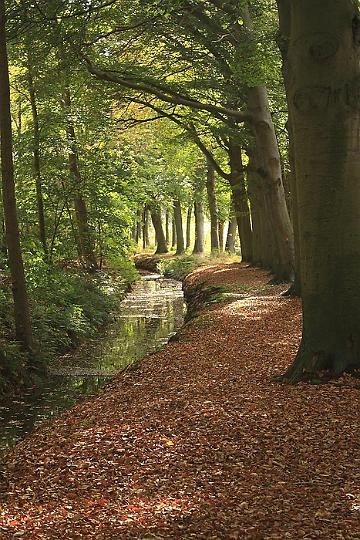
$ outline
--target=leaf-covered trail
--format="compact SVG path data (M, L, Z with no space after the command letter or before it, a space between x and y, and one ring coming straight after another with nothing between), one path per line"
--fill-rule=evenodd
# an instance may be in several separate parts
M231 283L236 290L239 284L262 290L266 294L215 306L204 311L187 329L180 342L169 343L163 351L152 355L117 377L101 396L76 406L51 423L44 425L16 447L8 456L0 514L0 538L53 539L215 539L265 540L270 539L360 539L360 421L359 392L351 378L343 378L341 384L284 386L270 380L272 376L284 370L296 352L301 326L300 301L277 296L279 287L263 289L267 274L238 264L198 270L191 278L194 282L205 279L210 283Z

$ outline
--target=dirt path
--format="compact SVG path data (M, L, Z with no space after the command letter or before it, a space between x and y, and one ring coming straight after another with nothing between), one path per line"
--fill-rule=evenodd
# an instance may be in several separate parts
M243 540L360 539L360 423L359 392L353 379L344 378L337 384L284 386L271 381L271 377L284 370L296 352L300 334L300 301L277 296L280 288L266 286L267 273L237 265L221 265L199 270L190 279L195 284L205 280L209 284L230 284L233 290L248 294L247 298L211 306L190 324L179 342L170 343L163 351L150 356L115 379L102 395L75 407L53 422L43 426L15 448L8 457L0 514L0 538L121 540L126 539L238 539Z

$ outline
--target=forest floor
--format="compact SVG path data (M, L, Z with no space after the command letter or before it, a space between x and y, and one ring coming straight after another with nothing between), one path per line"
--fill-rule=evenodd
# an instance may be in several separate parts
M272 377L284 371L296 353L301 331L300 301L279 296L281 286L268 286L268 273L238 264L216 264L196 271L187 278L187 285L206 284L225 286L240 295L204 308L182 331L178 340L119 374L98 397L77 405L53 421L42 425L7 455L0 502L0 538L125 540L130 539L221 539L238 540L360 539L360 423L359 390L357 381L348 376L325 385L302 384L287 386L273 381Z

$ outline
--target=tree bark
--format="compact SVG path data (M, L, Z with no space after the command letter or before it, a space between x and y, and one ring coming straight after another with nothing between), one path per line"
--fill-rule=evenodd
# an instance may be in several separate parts
M181 204L179 200L175 199L173 204L174 208L174 216L176 232L176 237L177 241L176 246L176 254L181 255L184 253L185 249L183 229L182 216Z
M157 245L156 254L163 254L168 252L165 235L163 229L162 222L161 213L159 209L151 206L150 211L152 220L155 231L156 241Z
M165 227L165 233L167 247L169 245L170 241L170 213L169 209L166 209L165 222L166 220Z
M186 229L186 249L189 249L191 244L191 225L193 209L193 205L190 205L188 208L187 214Z
M69 87L64 87L62 105L66 115L67 135L69 147L68 161L69 165L69 169L75 183L76 189L74 200L75 215L78 232L78 236L80 251L79 255L86 269L92 271L97 269L97 263L94 251L94 243L88 220L88 214L86 202L82 192L83 182L79 167L77 145L75 130L71 117L71 95Z
M147 205L145 205L143 211L143 217L142 215L143 221L143 249L145 249L149 246L150 242L149 237L149 211Z
M224 224L225 224L224 220L220 220L219 218L218 225L219 244L219 252L223 252L224 250Z
M208 204L210 216L211 234L211 252L214 253L219 252L219 238L218 229L219 231L218 222L218 214L216 194L215 187L215 173L214 168L212 164L208 158L207 161L207 172L206 187L208 200Z
M172 221L172 237L171 248L174 249L175 249L177 242L176 233L176 229L175 220L173 216Z
M203 201L199 200L194 203L195 227L195 240L194 245L193 254L203 255L205 250L204 243L205 245L205 236L204 221L205 217Z
M0 122L1 156L2 190L9 266L11 275L13 297L16 339L20 342L24 350L32 352L33 348L33 340L30 313L25 278L17 216L14 175L13 152L12 132L10 106L10 91L5 20L5 0L0 0Z
M294 273L294 252L293 233L290 218L288 213L283 185L279 151L274 126L269 108L266 87L255 87L248 90L248 109L252 112L254 120L251 125L255 137L258 166L258 173L261 177L265 185L268 207L270 211L268 215L275 238L278 259L272 268L276 278L283 280L292 280Z
M225 251L231 253L235 253L235 249L236 235L238 225L234 207L233 196L231 198L230 205L229 218L227 234L225 246Z
M291 27L287 59L291 72L288 85L288 103L292 121L295 149L295 164L299 226L301 290L303 303L303 334L297 357L285 374L285 380L291 382L321 374L336 376L347 370L360 367L360 181L360 103L359 32L360 24L357 3L347 0L340 2L333 0L297 0L290 3ZM279 1L279 9L285 4Z
M246 262L252 262L252 230L250 218L250 212L248 202L247 190L246 190L243 166L240 146L230 140L229 148L230 166L231 173L230 178L230 184L232 192L235 212L235 216L237 221L241 248L242 260Z

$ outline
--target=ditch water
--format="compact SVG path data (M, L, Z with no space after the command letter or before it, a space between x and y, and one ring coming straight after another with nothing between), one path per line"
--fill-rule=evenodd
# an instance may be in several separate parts
M103 335L87 342L77 350L60 358L50 366L50 375L44 384L11 401L0 401L0 453L12 446L46 419L53 417L86 397L94 395L121 369L152 352L160 349L181 326L183 322L185 309L181 283L152 274L143 277L121 303L114 316L114 320Z

